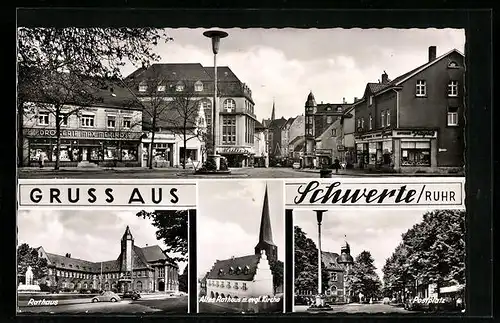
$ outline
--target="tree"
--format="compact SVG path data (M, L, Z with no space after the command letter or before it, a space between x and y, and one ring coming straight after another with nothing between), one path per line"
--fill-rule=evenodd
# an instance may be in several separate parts
M350 289L355 297L361 292L367 299L379 297L380 293L381 283L380 279L375 271L374 260L369 251L362 251L355 259L350 275L346 278L349 280Z
M34 93L36 99L43 99L50 98L49 102L34 101L38 103L48 103L56 121L56 131L70 114L76 113L81 107L92 103L88 95L81 95L84 81L90 77L107 79L113 77L121 77L120 68L128 62L135 65L139 64L146 66L152 61L156 61L161 58L153 50L162 39L166 41L173 40L162 30L151 28L77 28L73 27L59 28L34 28L18 27L18 49L17 53L18 73L18 114L19 126L18 142L20 146L18 162L22 164L23 158L23 138L22 127L24 123L25 103L32 102ZM56 143L56 170L59 166L59 143ZM64 105L71 105L70 111L61 111Z
M312 239L308 238L303 230L299 226L294 226L295 264L295 290L317 291L318 286L318 249ZM322 264L322 290L325 291L328 287L328 274L323 262Z
M27 270L28 266L31 266L33 273L33 277L36 281L46 276L48 271L47 268L47 259L39 257L37 249L30 247L28 244L24 243L19 245L17 249L17 267L18 277L24 277Z
M196 210L158 210L153 212L149 212L142 210L135 215L152 221L152 225L157 228L156 235L156 239L163 241L166 246L166 252L178 254L177 256L171 257L174 261L184 262L188 260L188 214L195 214Z
M275 261L270 261L270 267L273 277L273 283L274 293L276 294L279 287L283 286L284 282L284 272L283 274L284 268L284 264L281 260L277 260Z
M179 275L179 291L185 292L188 293L188 265L186 265L181 275Z

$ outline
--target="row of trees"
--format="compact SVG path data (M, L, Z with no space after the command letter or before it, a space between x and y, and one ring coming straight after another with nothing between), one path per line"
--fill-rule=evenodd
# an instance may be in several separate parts
M127 63L147 68L151 62L159 61L161 57L154 50L159 43L173 40L160 29L150 28L31 28L19 27L18 32L18 105L18 162L21 167L24 157L24 138L23 129L29 118L37 118L37 111L42 110L50 115L55 122L55 133L56 141L54 146L55 164L54 169L60 169L61 129L71 116L80 114L85 108L102 102L103 91L115 96L114 88L123 87L127 88L133 96L121 103L124 108L141 108L145 116L126 129L133 129L139 124L150 132L151 138L148 160L148 168L153 168L153 150L155 133L162 128L182 136L185 148L189 140L197 138L206 143L204 147L211 144L206 130L198 124L199 101L194 92L194 84L185 80L183 91L176 91L169 87L162 91L158 91L158 85L172 83L160 74L151 75L146 82L148 91L138 99L131 88L137 89L138 85L132 80L123 81L120 69ZM187 149L184 149L184 169L188 158ZM121 150L117 157L121 161Z
M318 286L318 250L313 240L309 238L303 230L299 227L295 225L294 229L295 243L294 241L295 250L295 290L303 290L316 291ZM349 268L345 268L345 279L344 283L348 291L347 297L355 297L361 293L368 299L380 297L381 289L381 282L375 270L374 261L369 251L362 251L359 255L355 257L354 263ZM329 274L324 263L322 263L322 291L329 289Z
M436 284L439 297L439 288L448 285L465 284L465 212L457 210L438 210L432 212L424 213L422 221L414 226L402 235L402 241L387 260L383 268L384 278L384 287L386 296L400 295L404 298L407 290L414 290L415 285Z

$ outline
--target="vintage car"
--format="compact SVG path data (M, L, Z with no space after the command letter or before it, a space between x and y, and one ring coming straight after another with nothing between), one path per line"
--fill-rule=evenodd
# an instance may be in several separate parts
M114 302L121 301L121 297L115 293L110 291L106 291L101 294L92 298L92 302L94 303L99 302Z
M134 291L125 291L121 296L123 299L128 298L132 299L133 300L137 300L142 297L141 296L138 292Z

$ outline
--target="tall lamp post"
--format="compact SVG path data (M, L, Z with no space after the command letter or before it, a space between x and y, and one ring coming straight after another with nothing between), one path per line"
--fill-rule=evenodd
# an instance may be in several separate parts
M217 125L219 117L217 106L217 84L218 80L217 75L217 68L216 57L219 50L220 40L228 36L227 32L220 30L213 29L204 32L203 35L212 39L212 49L214 56L214 98L212 113L212 158L216 161L217 170L221 169L220 168L220 157L217 152Z

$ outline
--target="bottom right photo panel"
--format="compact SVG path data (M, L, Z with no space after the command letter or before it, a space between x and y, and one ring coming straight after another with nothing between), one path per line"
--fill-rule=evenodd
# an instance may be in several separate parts
M433 313L460 314L465 313L465 289L466 283L465 252L465 210L429 209L391 209L345 208L340 210L302 209L292 210L294 231L293 244L294 264L293 311L305 313L387 313L404 314Z

